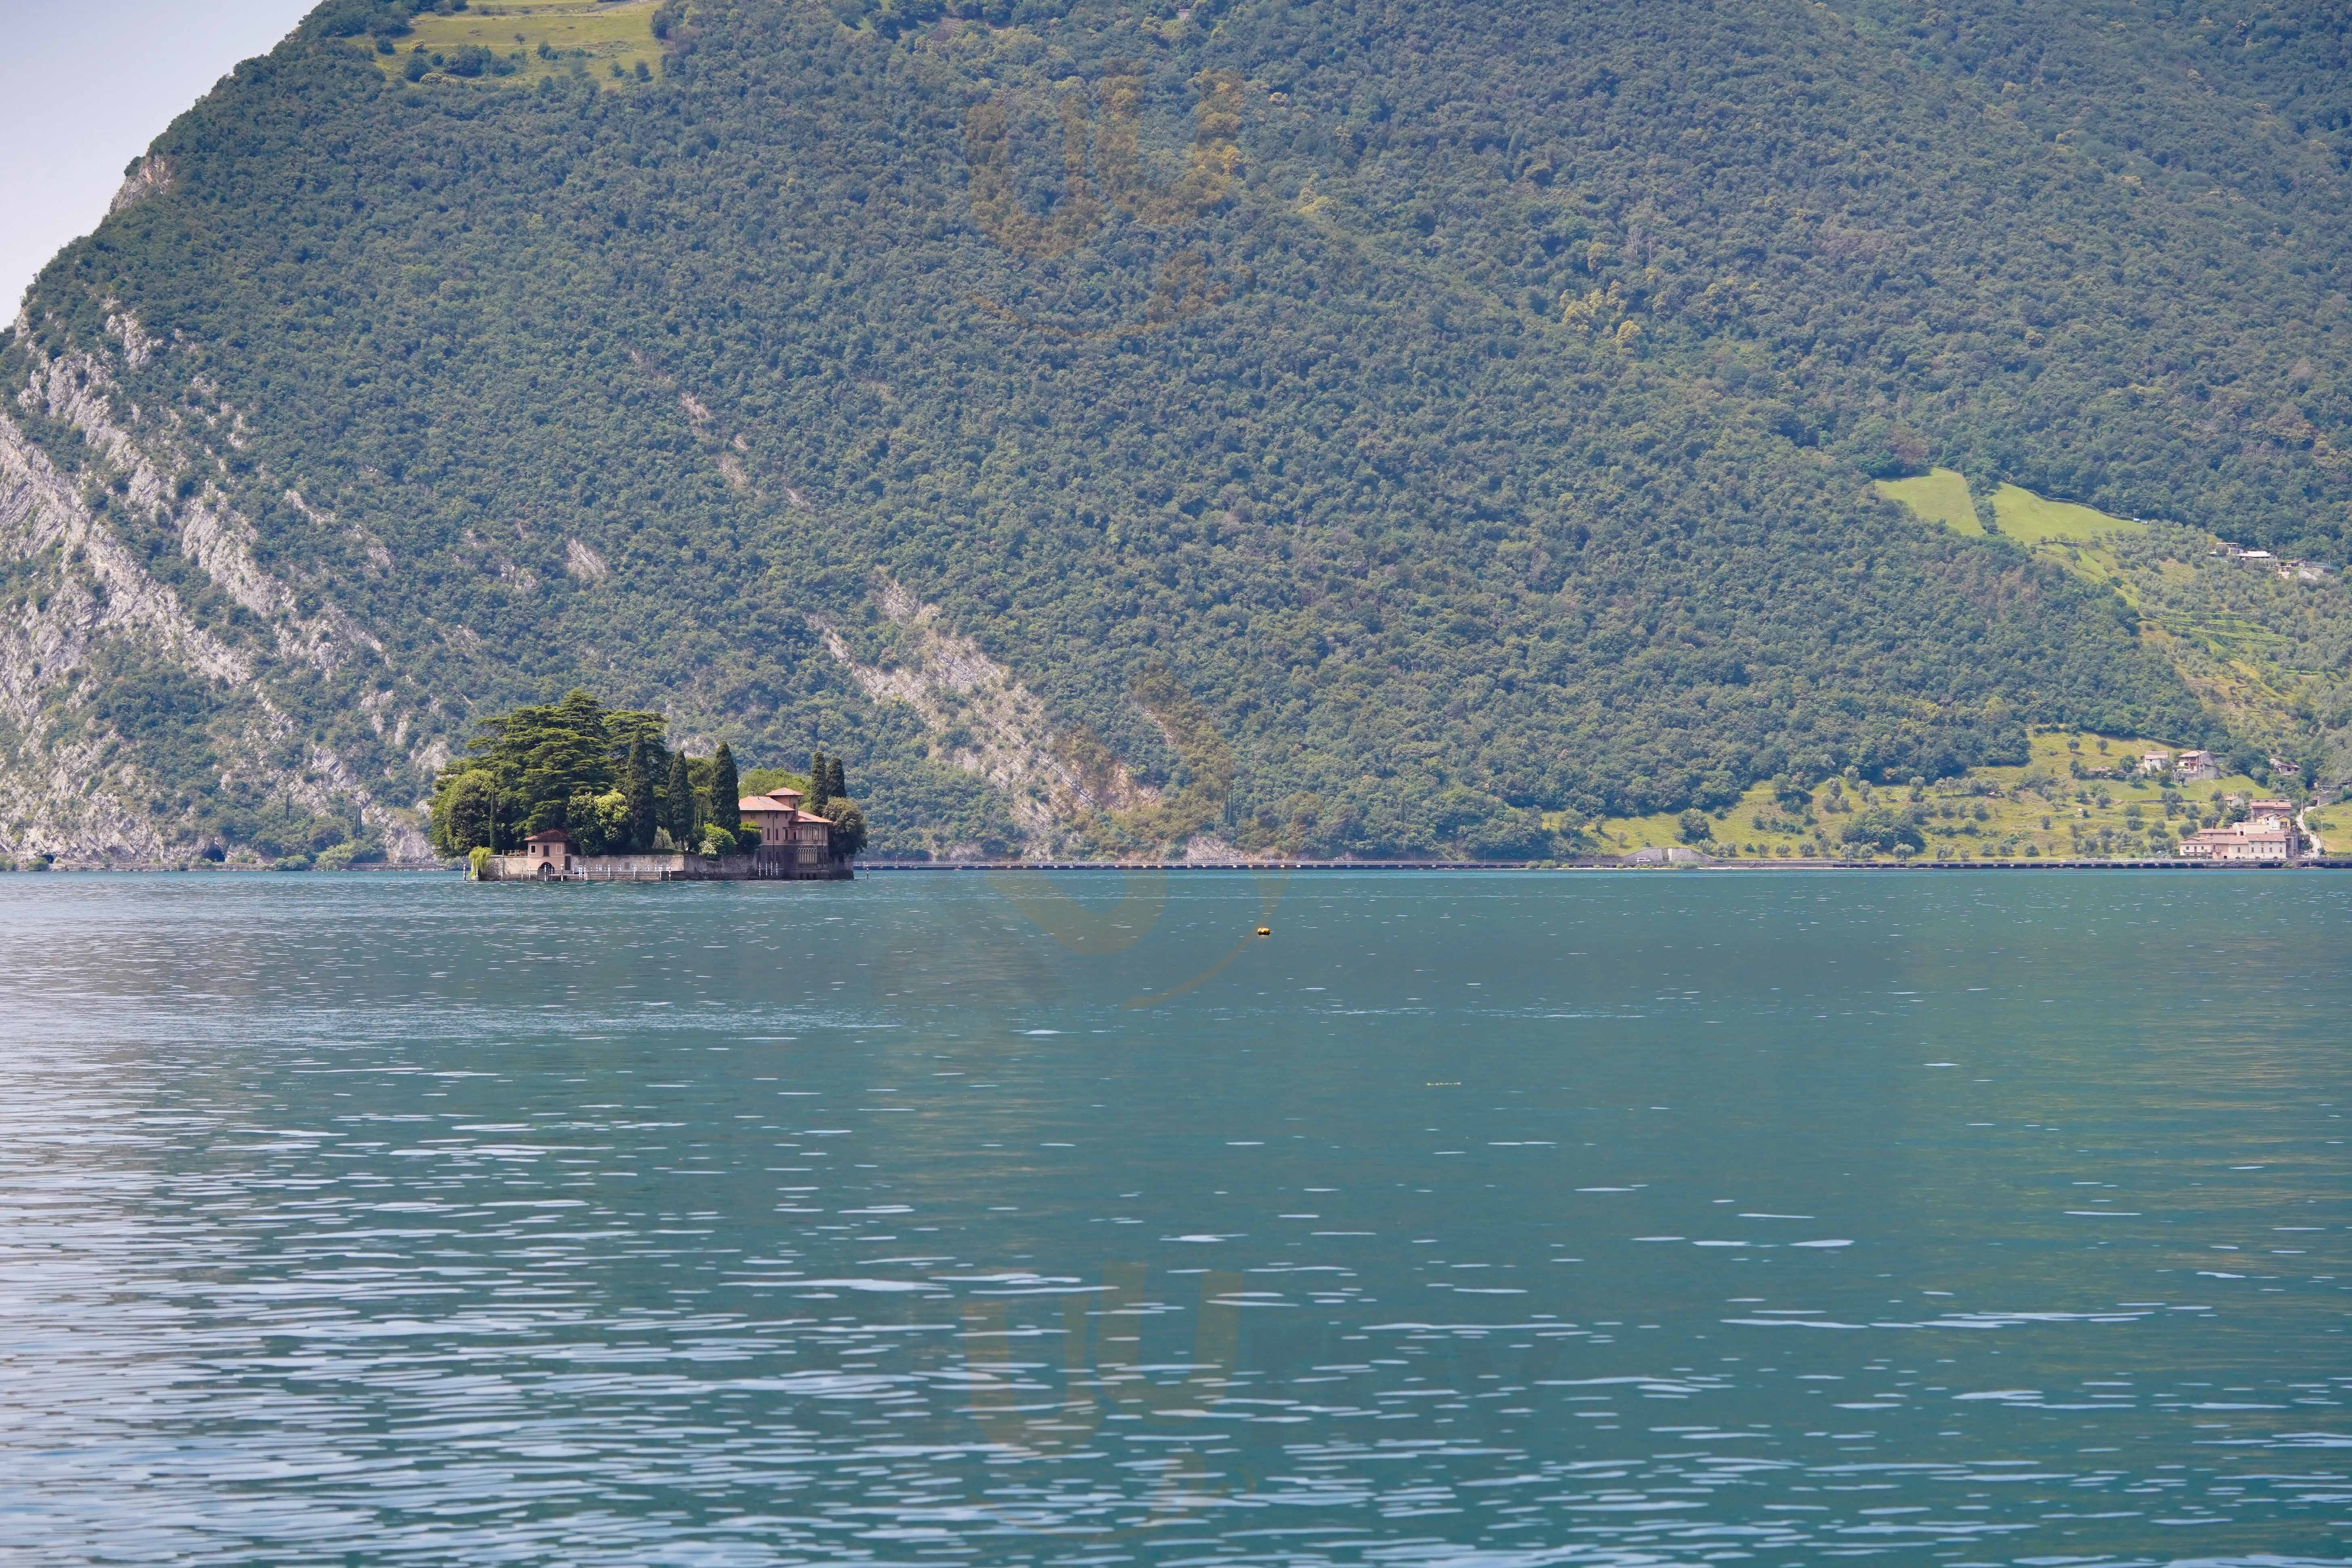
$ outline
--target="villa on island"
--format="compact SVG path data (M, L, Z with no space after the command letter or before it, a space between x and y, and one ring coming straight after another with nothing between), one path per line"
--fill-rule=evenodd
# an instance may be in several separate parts
M520 853L488 857L478 873L481 880L563 880L612 881L850 879L854 874L846 858L835 857L832 821L803 808L803 792L781 787L764 795L739 797L740 820L759 830L759 843L748 852L710 856L676 851L583 856L564 828L551 827L529 835Z
M761 829L761 844L757 854L790 863L795 869L793 875L820 876L831 863L831 820L802 809L803 792L780 787L762 796L744 796L738 801L741 820Z

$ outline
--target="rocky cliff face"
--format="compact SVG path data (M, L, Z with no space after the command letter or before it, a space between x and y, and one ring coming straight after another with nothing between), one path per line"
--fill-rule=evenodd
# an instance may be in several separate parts
M1027 853L1042 858L1090 847L1069 830L1105 814L1132 813L1159 803L1160 792L1138 783L1123 763L1076 736L1057 736L1044 703L971 639L946 626L940 605L921 604L898 583L884 576L876 595L884 617L900 631L896 662L887 668L859 663L836 628L822 626L825 647L875 702L902 704L919 716L938 761L983 778L1003 795ZM977 846L950 846L950 851L979 855Z
M197 860L429 863L425 796L461 724L336 595L331 579L295 580L263 564L259 532L227 496L232 464L250 487L247 432L260 412L234 406L199 370L173 375L173 349L120 308L106 316L101 348L44 351L25 315L12 328L28 367L0 397L0 858L82 866L177 865ZM1078 755L1055 734L1036 698L886 577L874 589L887 622L913 628L908 661L886 669L859 665L830 626L824 643L871 700L910 709L940 764L985 778L1009 805L1013 837L1033 855L1071 851L1073 824L1157 802L1114 758ZM385 545L306 501L293 475L261 475L312 528L341 531L379 579L395 571ZM318 712L320 685L341 689L375 745L335 744L302 716ZM568 540L567 571L593 583L610 575L601 554ZM475 657L492 655L463 626L435 626L437 640ZM124 187L132 201L163 183L151 160Z
M435 704L403 676L380 639L326 595L276 576L256 558L253 525L227 502L217 481L243 446L244 413L221 402L201 374L186 376L171 403L141 405L123 391L123 374L166 369L173 347L147 336L134 318L118 310L105 321L106 352L29 353L30 370L0 401L0 856L77 864L173 863L201 858L430 858L416 808L446 743L415 721ZM383 748L363 764L295 721L288 688L347 687ZM286 499L323 530L337 527L332 516L310 511L289 482ZM31 323L20 316L14 333L29 342Z

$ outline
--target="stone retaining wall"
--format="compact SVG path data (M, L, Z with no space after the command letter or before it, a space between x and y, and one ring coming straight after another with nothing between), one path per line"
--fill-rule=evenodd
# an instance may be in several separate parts
M613 881L850 879L853 874L846 864L826 861L814 868L797 866L790 852L761 852L709 857L675 852L570 858L570 871L542 879L537 874L541 862L524 855L493 856L484 866L482 880L531 880Z

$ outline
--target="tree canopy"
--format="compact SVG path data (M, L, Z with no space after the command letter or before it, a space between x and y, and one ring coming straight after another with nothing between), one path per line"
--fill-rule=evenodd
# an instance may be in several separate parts
M560 826L601 848L650 848L653 823L638 821L631 802L649 790L654 773L668 773L669 755L662 739L667 726L658 714L609 709L586 690L575 689L552 703L526 705L482 719L465 752L443 769L435 783L430 818L436 846L445 854L460 857L479 844L508 853L531 833ZM601 819L592 804L614 796L610 822Z

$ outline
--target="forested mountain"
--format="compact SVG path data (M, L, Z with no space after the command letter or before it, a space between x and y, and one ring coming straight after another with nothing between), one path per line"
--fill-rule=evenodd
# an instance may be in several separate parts
M2170 0L1613 5L1562 0L682 0L424 7L410 0L333 0L159 137L102 227L56 259L0 346L1 848L156 855L417 841L414 806L477 716L583 685L671 718L673 743L768 763L837 750L864 783L877 849L1222 842L1326 853L1547 854L1559 821L1721 803L1771 774L1911 776L2021 757L2033 721L2191 740L2225 738L2122 597L2000 539L1961 539L1874 495L1865 482L1932 464L2342 563L2352 519L2345 247L2352 145L2352 30L2330 7L2258 7L2222 20Z

